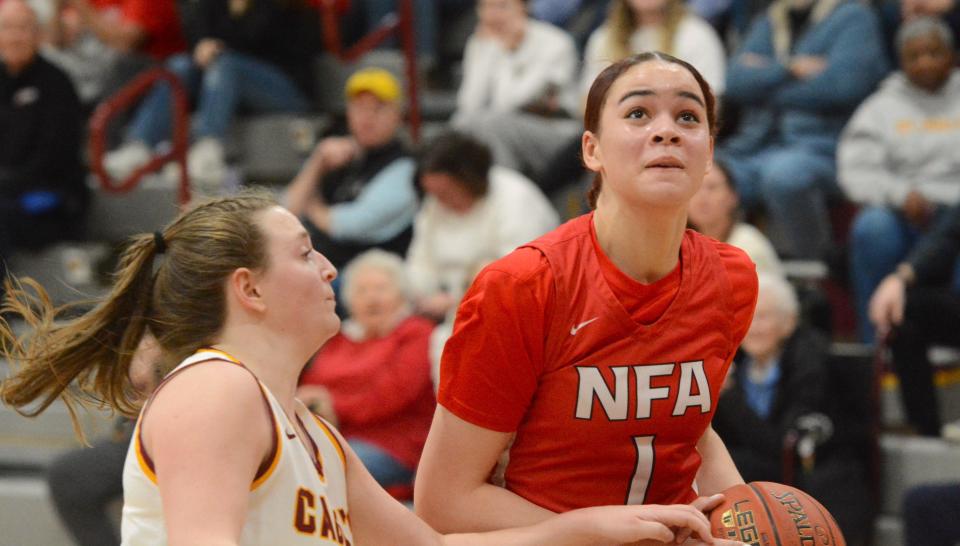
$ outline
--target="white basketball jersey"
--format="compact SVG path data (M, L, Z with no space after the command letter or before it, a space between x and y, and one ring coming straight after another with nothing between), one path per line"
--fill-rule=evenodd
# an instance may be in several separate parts
M347 500L345 459L342 447L328 425L296 400L296 418L308 433L307 444L313 447L317 465L295 433L296 429L270 391L258 380L263 395L269 406L276 436L275 448L272 457L259 469L250 489L249 507L240 540L241 546L286 546L328 544L352 545L353 541ZM161 501L152 461L140 442L140 422L143 416L142 411L126 458L123 475L124 502L122 521L122 546L159 546L168 544ZM189 366L212 360L224 360L243 365L230 356L212 349L203 349L182 362L166 379Z

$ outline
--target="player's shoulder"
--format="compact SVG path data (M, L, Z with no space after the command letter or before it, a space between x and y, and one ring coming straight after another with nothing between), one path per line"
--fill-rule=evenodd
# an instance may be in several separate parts
M520 284L525 284L550 274L550 265L544 253L539 249L533 246L522 246L494 261L484 268L477 277L477 281L488 281L494 279L511 281Z
M756 266L744 250L736 246L710 238L693 230L687 230L686 237L690 239L693 244L694 251L714 253L728 273L737 276L744 273L751 273L755 275Z
M152 394L149 404L150 422L172 418L181 419L184 423L205 425L223 420L224 408L231 408L229 413L242 415L241 423L246 419L254 419L263 410L260 401L264 395L259 383L249 370L235 363L222 359L214 358L177 369L168 376ZM215 384L217 389L209 388ZM189 411L182 410L189 407Z

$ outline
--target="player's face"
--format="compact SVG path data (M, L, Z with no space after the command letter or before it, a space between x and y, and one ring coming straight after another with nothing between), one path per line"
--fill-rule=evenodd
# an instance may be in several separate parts
M703 229L707 226L715 226L727 223L732 223L738 200L736 193L731 190L725 175L720 169L712 168L707 171L700 189L695 193L690 202L688 217L691 223L699 229Z
M257 286L267 307L264 319L274 328L299 337L303 340L316 340L316 348L338 331L340 322L335 312L336 301L331 284L337 273L332 264L312 247L309 236L298 219L283 207L273 207L260 213L257 222L265 236L268 256L268 264L257 280Z
M391 141L395 137L402 120L398 104L383 101L371 93L367 92L361 92L347 101L347 120L351 134L362 148L368 149L380 147Z
M460 214L468 213L478 199L452 176L445 173L424 173L421 177L421 184L425 192L434 197L444 207Z
M364 329L369 335L380 336L387 334L398 313L406 302L400 289L390 273L374 267L368 267L356 272L350 282L350 306L353 317Z
M749 329L742 343L742 349L752 356L768 356L776 354L780 349L786 339L791 335L795 322L787 318L771 296L761 293L758 298L753 320Z
M603 175L603 194L612 193L612 197L628 204L658 207L685 208L700 185L712 158L713 142L710 133L704 97L696 80L686 68L677 64L655 60L635 65L610 86L601 115L598 133L586 132L583 138L583 157L587 167Z
M953 66L954 55L952 51L938 35L932 33L925 36L918 36L906 41L901 52L901 64L904 72L912 83L929 92L936 92L944 85L952 70Z

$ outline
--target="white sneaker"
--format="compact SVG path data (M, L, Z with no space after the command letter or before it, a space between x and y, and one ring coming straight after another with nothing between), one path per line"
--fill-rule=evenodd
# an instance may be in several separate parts
M208 137L197 141L189 150L187 161L188 170L193 186L198 192L206 194L218 194L222 189L227 170L223 145L220 140Z
M951 442L960 443L960 419L955 421L949 422L943 425L942 428L941 434L944 439Z
M134 170L147 162L151 156L151 152L147 145L141 141L134 141L125 144L113 151L107 153L104 157L104 166L110 176L116 179L123 179L130 175Z

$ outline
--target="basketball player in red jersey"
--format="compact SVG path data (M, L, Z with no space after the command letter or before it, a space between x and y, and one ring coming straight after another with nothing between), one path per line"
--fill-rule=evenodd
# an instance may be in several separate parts
M598 174L590 195L595 210L516 250L483 270L463 300L443 356L437 410L420 465L416 487L416 510L436 528L447 531L493 529L541 521L552 513L601 504L691 504L706 512L719 502L719 491L743 481L710 423L728 366L750 323L758 291L754 265L742 251L685 229L688 204L712 162L716 102L707 84L691 65L662 53L644 53L614 64L597 77L588 95L582 149L584 164ZM503 488L491 484L490 475L508 446Z

